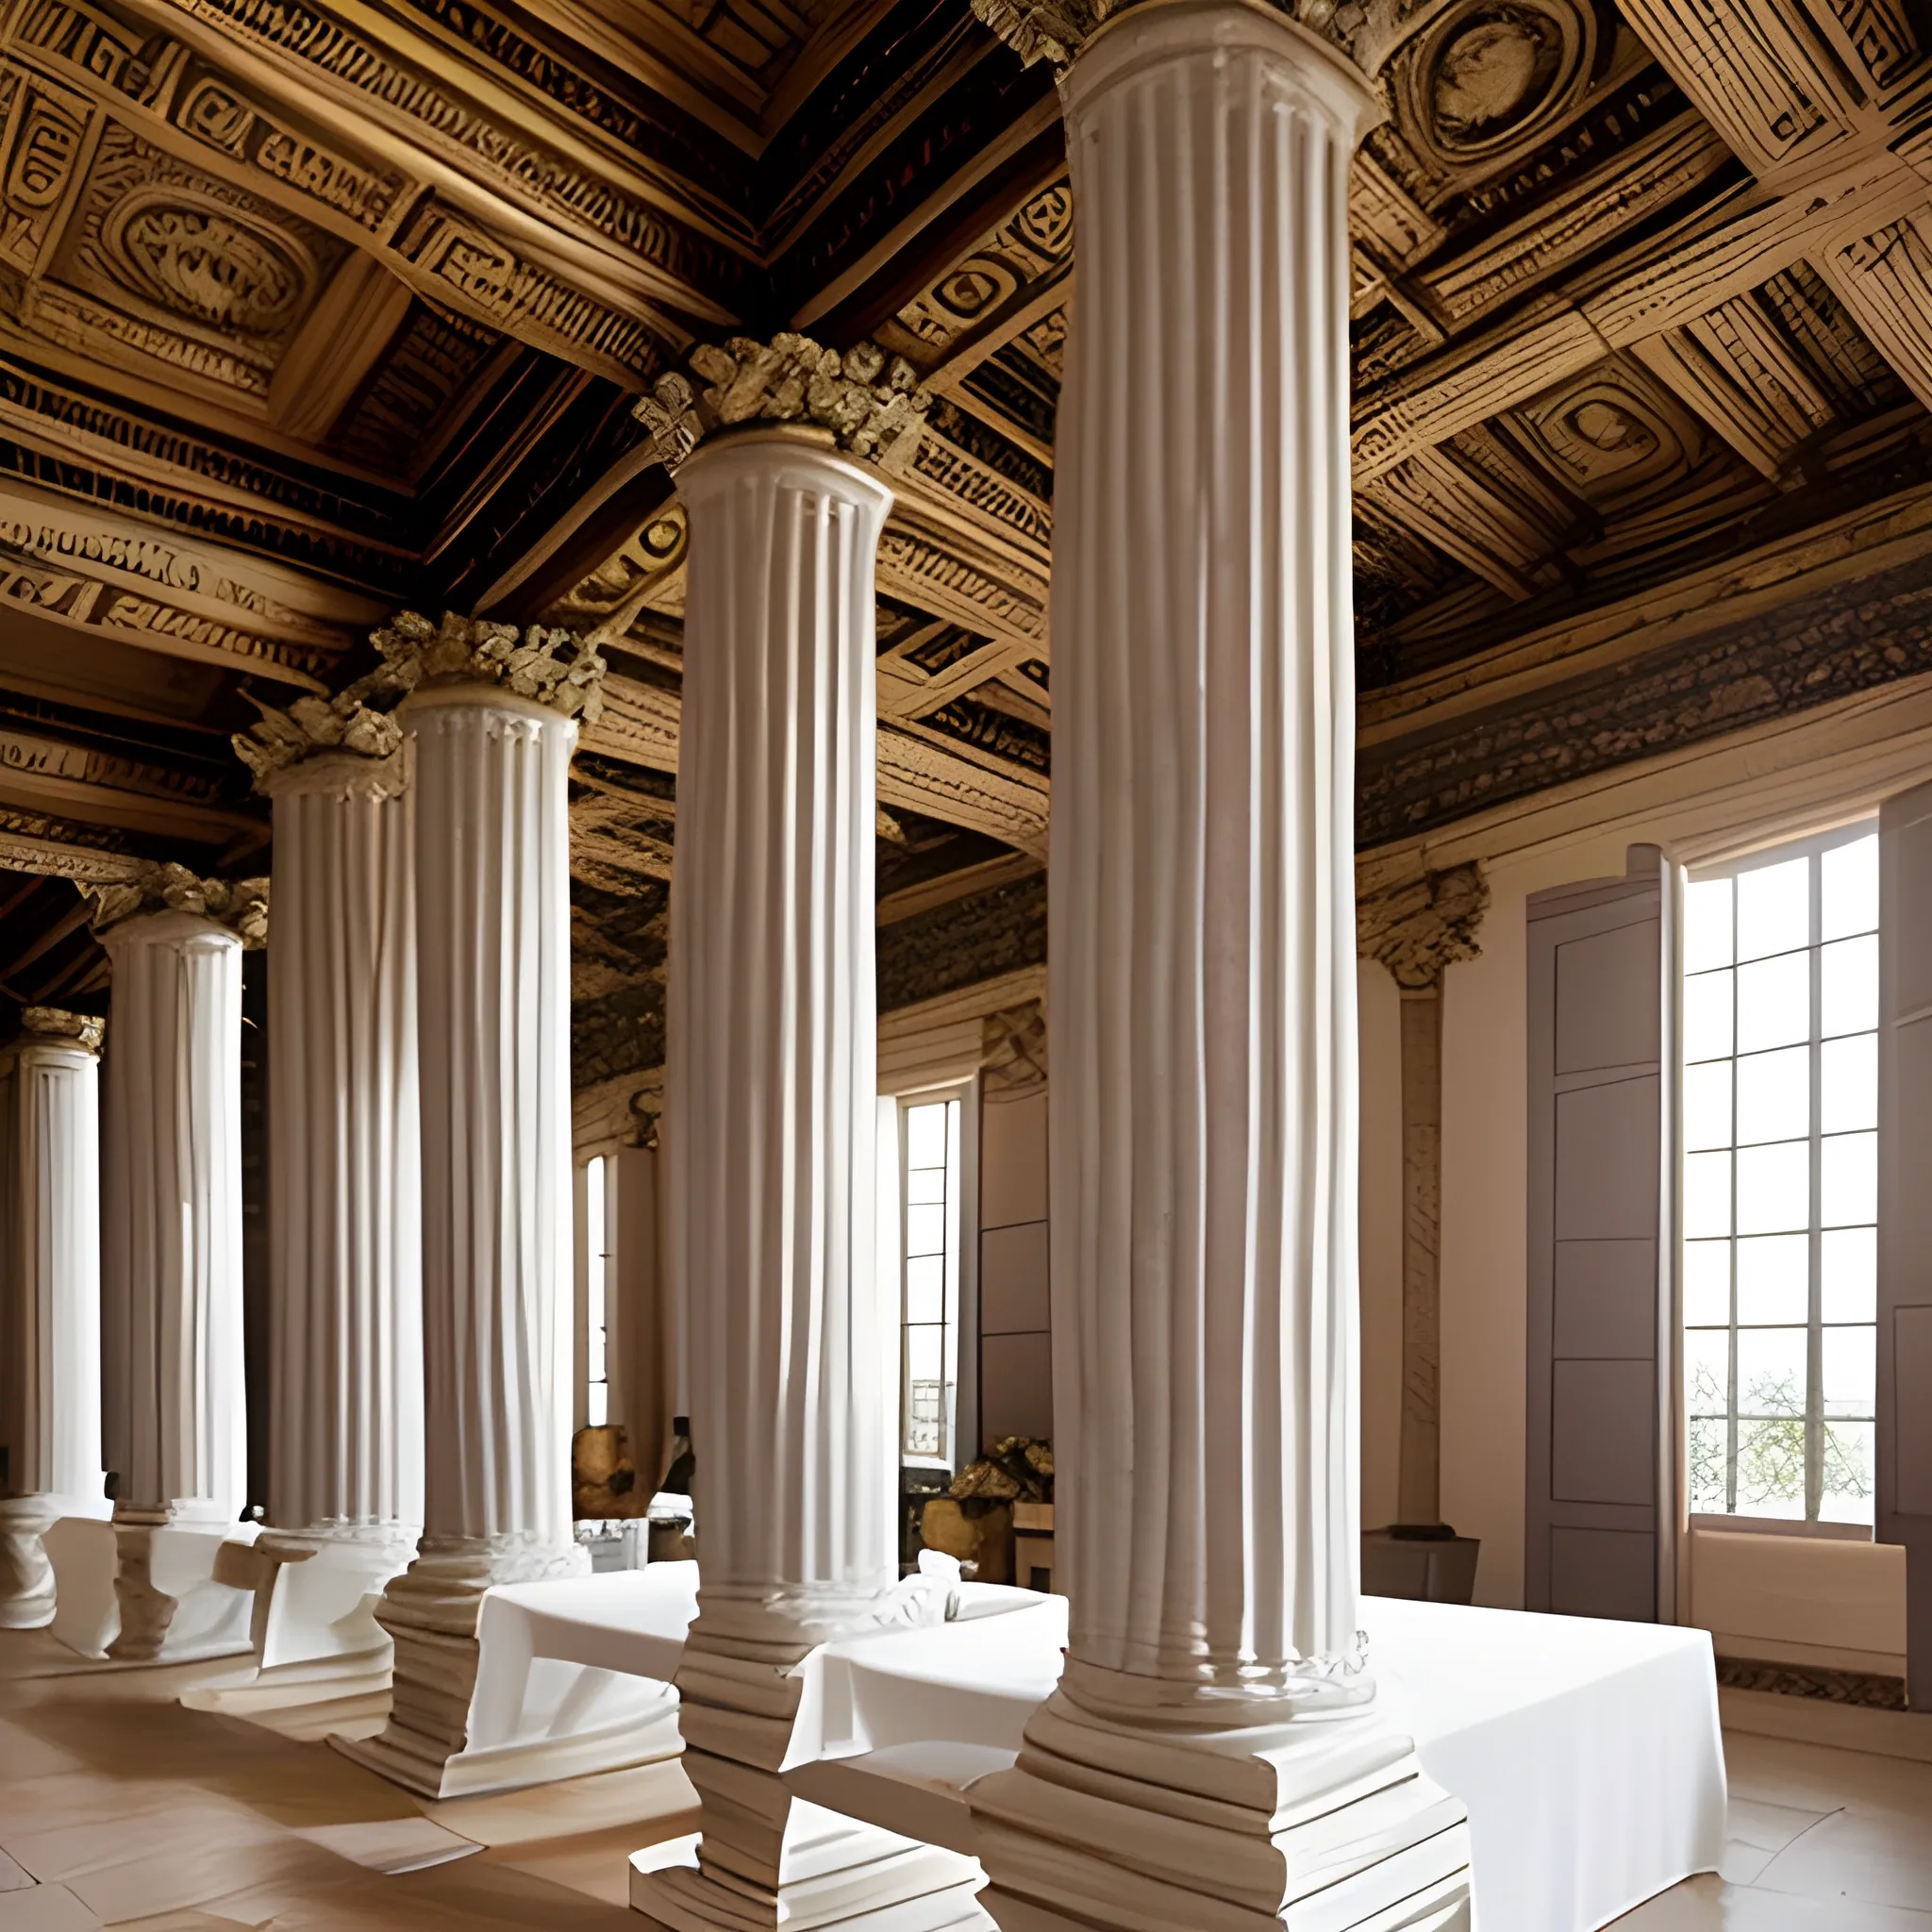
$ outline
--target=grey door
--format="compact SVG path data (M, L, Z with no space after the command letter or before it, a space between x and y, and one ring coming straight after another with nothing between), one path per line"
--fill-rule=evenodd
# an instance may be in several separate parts
M1641 877L1596 881L1532 895L1528 902L1528 1408L1524 1573L1527 1608L1651 1622L1670 1596L1659 1556L1662 1424L1660 1361L1668 1362L1663 1232L1663 964L1661 872L1648 863Z
M1907 1548L1908 1697L1913 1709L1932 1709L1932 786L1923 786L1885 802L1880 818L1880 981L1878 1265L1876 1433L1876 1534Z

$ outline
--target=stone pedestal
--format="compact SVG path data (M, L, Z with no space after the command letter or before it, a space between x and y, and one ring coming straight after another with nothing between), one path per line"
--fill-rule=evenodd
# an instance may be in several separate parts
M42 1536L61 1516L107 1517L101 1452L98 1053L102 1028L99 1021L45 1008L27 1008L19 1041L0 1055L0 1441L6 1452L6 1476L0 1484L0 1628L41 1627L55 1616L55 1578Z
M573 1542L569 1488L572 1259L567 772L577 727L556 708L489 683L459 682L421 687L400 712L409 733L416 892L425 1456L422 1538L413 1562L388 1585L375 1619L395 1643L391 1721L378 1737L341 1749L426 1796L445 1795L447 1766L464 1751L478 1660L476 1624L482 1595L492 1584L582 1573L589 1562Z
M119 1628L106 1654L118 1662L169 1662L247 1648L249 1596L212 1580L220 1543L237 1531L246 1491L246 1415L243 1370L240 1105L241 939L210 916L166 909L125 919L104 936L113 973L113 1021L106 1065L102 1207L102 1310L105 1458L116 1477L114 1524ZM173 1628L177 1606L192 1591L198 1609L180 1630ZM156 1571L156 1532L165 1530L165 1559Z
M1184 0L1126 9L1085 42L1063 83L1081 258L1058 427L1053 594L1055 760L1049 915L1055 1065L1050 1096L1058 1583L1072 1604L1068 1666L1013 1768L970 1791L991 1912L1007 1932L1174 1932L1174 1927L1444 1928L1468 1924L1468 1845L1462 1807L1422 1775L1410 1741L1379 1720L1357 1610L1356 1075L1346 183L1371 94L1338 51L1273 8Z
M793 1800L782 1783L800 1707L796 1666L818 1642L927 1611L921 1592L895 1590L896 1299L873 1269L876 1008L874 976L875 781L874 556L891 494L870 467L841 457L824 432L767 428L703 445L677 473L691 526L679 776L678 861L672 885L666 1091L673 1237L686 1282L702 1585L678 1684L686 1768L703 1805L697 1864L639 1875L632 1899L653 1923L683 1932L800 1924L830 1926L891 1908L892 1926L974 1924L972 1861L901 1840Z
M189 1695L197 1707L237 1709L347 1700L357 1713L389 1688L391 1645L370 1606L413 1557L423 1517L424 1407L413 865L402 761L340 751L310 756L264 776L275 818L275 916L269 949L270 1174L272 1391L269 1529L255 1544L257 1680Z

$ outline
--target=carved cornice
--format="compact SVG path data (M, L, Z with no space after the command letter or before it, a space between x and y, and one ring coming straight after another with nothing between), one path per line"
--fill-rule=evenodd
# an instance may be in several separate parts
M1438 986L1447 965L1480 956L1474 937L1490 903L1490 889L1478 863L1471 861L1441 871L1426 871L1385 888L1357 903L1357 950L1382 963L1405 991L1419 991Z
M89 883L82 888L96 901L92 925L96 935L104 935L128 920L164 912L179 912L205 918L228 928L251 950L267 943L270 880L262 876L234 881L202 878L182 864L169 863L149 864L136 879L117 884Z
M23 1035L52 1042L69 1043L97 1055L101 1049L107 1024L105 1019L49 1007L28 1007L23 1012L21 1022Z
M830 430L841 450L874 460L886 473L902 475L910 465L918 448L930 401L907 360L866 341L841 355L800 334L782 332L766 343L741 337L695 348L688 358L694 381L675 372L665 375L635 408L666 467L675 470L705 436L723 428L760 422L810 424Z
M602 716L602 681L608 663L593 646L574 631L533 625L520 631L515 625L445 612L439 624L414 611L403 611L370 638L384 658L384 669L351 691L395 689L399 696L424 687L473 682L491 683L591 725Z

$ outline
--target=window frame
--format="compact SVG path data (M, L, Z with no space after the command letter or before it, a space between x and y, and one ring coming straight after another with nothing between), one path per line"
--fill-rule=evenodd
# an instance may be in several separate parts
M893 1265L880 1272L889 1278L896 1374L893 1453L900 1469L957 1472L977 1448L961 1457L960 1444L976 1434L978 1400L978 1076L881 1095L891 1106L892 1158L880 1169L893 1176L894 1195L887 1221L894 1233ZM941 1452L918 1454L908 1449L911 1374L909 1331L915 1324L908 1321L908 1208L910 1150L906 1116L911 1108L938 1104L957 1105L958 1146L949 1150L948 1236L954 1246L945 1295L946 1320L942 1325L941 1347L950 1401L942 1403Z
M1675 1032L1674 1108L1677 1212L1674 1247L1676 1388L1685 1521L1693 1531L1739 1534L1763 1533L1846 1541L1871 1541L1874 1524L1824 1515L1824 1425L1833 1421L1862 1423L1875 1431L1877 1394L1874 1378L1871 1416L1834 1417L1824 1411L1824 1336L1828 1327L1874 1327L1872 1323L1835 1324L1824 1321L1823 1251L1825 1224L1822 1184L1824 1142L1836 1133L1863 1133L1867 1128L1825 1130L1821 1089L1824 1048L1823 953L1826 946L1865 933L1825 938L1823 918L1824 856L1869 838L1875 846L1880 825L1876 814L1862 814L1826 829L1754 847L1733 858L1697 863L1678 871L1678 955L1674 975ZM1689 1387L1689 1335L1718 1331L1728 1337L1726 1493L1736 1501L1740 1418L1740 1327L1796 1327L1796 1324L1740 1324L1738 1243L1748 1237L1738 1228L1738 1064L1755 1054L1788 1050L1769 1047L1740 1051L1738 1036L1738 980L1733 976L1730 1052L1715 1058L1731 1067L1728 1192L1729 1315L1724 1328L1686 1321L1686 1266L1691 1235L1687 1232L1688 1162L1693 1154L1686 1116L1687 1070L1695 1063L1689 1059L1684 1018L1690 973L1685 956L1690 886L1719 879L1730 879L1802 858L1809 864L1807 953L1809 962L1809 1018L1804 1047L1809 1055L1807 1134L1809 1208L1806 1228L1807 1276L1804 1514L1796 1517L1700 1509L1690 1492L1691 1401ZM1733 893L1731 965L1699 971L1740 971L1737 938L1737 899ZM1880 903L1871 932L1875 945L1885 913ZM1874 1014L1874 1051L1883 1037ZM1875 1441L1872 1501L1875 1516Z

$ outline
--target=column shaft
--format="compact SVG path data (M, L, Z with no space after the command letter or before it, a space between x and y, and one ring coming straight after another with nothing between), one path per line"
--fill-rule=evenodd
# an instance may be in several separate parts
M54 1612L53 1572L41 1544L41 1533L63 1513L104 1514L101 1417L98 1058L78 1038L40 1037L25 1033L0 1074L0 1442L7 1449L6 1480L0 1487L0 1627L34 1627L48 1623Z
M1440 1428L1440 1279L1442 981L1440 974L1423 989L1404 988L1401 994L1401 1066L1403 1184L1403 1330L1398 1520L1405 1526L1433 1526L1441 1524Z
M193 1522L223 1527L238 1521L246 1491L246 1425L243 1373L240 1130L241 941L216 923L195 914L164 912L129 919L106 935L113 974L113 1028L108 1051L103 1134L102 1261L106 1454L117 1476L116 1519Z
M1270 8L1174 0L1124 10L1087 42L1063 83L1080 256L1058 426L1054 570L1055 777L1049 908L1055 1062L1050 1106L1058 1564L1071 1601L1071 1645L1059 1690L1030 1723L1020 1765L972 1789L990 1912L1012 1932L1162 1932L1178 1924L1446 1927L1467 1922L1467 1842L1460 1807L1419 1775L1410 1744L1379 1723L1357 1630L1357 1142L1346 184L1369 92L1337 50Z
M483 683L424 686L400 711L409 732L416 903L425 1454L422 1537L415 1561L388 1586L376 1618L396 1642L391 1725L350 1752L419 1790L444 1796L445 1769L465 1748L477 1665L476 1623L484 1592L493 1584L575 1574L589 1565L573 1540L569 1477L572 1240L567 780L576 724L546 706Z
M395 765L342 757L309 758L275 777L275 908L270 945L272 1435L269 1522L279 1531L394 1539L405 1526L411 1545L423 1516L424 1455L420 1192L415 1016L415 933L408 809Z
M820 1924L918 1902L918 1932L974 1923L972 1864L794 1802L777 1775L791 1752L801 1681L791 1669L817 1643L882 1617L916 1614L893 1590L897 1311L873 1263L876 1009L874 972L876 723L874 570L891 491L809 430L764 430L708 443L677 474L691 523L675 864L672 891L666 1086L671 1214L687 1288L701 1593L678 1683L686 1768L703 1804L699 1864L641 1880L633 1897L653 1921L683 1932L783 1924L810 1909Z

